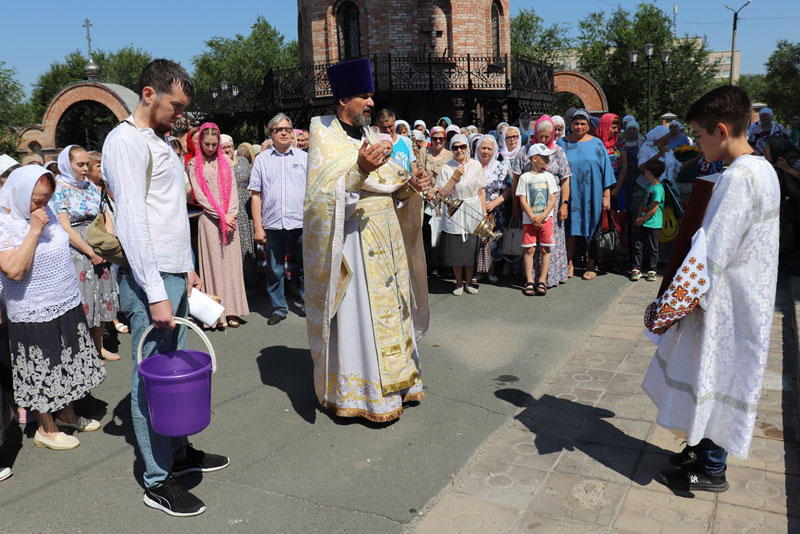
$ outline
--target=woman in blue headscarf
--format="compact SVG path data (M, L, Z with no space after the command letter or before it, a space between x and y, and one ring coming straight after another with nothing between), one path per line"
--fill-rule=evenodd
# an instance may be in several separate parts
M589 134L590 115L584 109L574 111L570 122L571 132L569 137L559 139L558 143L565 151L572 173L570 183L569 216L567 223L567 253L570 276L573 271L573 258L576 238L582 238L588 243L597 228L603 210L610 209L610 189L616 182L610 158L602 141ZM594 258L589 257L583 279L592 281L596 276Z

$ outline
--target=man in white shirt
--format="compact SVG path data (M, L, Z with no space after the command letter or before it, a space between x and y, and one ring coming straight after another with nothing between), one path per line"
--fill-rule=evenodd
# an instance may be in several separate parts
M192 472L207 472L222 469L230 463L227 457L205 453L193 448L185 438L171 438L155 433L150 423L146 394L136 366L136 349L145 330L152 324L156 327L144 345L143 357L186 348L186 327L175 328L173 316L186 317L188 310L188 293L202 286L193 266L185 192L183 164L167 140L167 135L190 101L193 91L191 79L184 69L172 61L157 59L146 65L139 78L139 100L133 114L115 128L106 138L103 149L103 172L116 203L115 232L121 243L129 263L129 267L120 267L118 279L121 309L130 320L134 363L132 374L131 407L134 430L145 467L143 478L145 489L143 499L146 505L163 511L172 516L194 516L206 510L203 502L185 489L173 478Z

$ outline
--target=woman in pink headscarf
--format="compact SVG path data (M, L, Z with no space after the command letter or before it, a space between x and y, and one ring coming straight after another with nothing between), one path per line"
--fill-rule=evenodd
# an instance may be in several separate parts
M196 200L203 209L198 221L198 272L206 292L218 296L225 308L226 318L220 318L214 327L239 327L238 318L249 313L243 278L240 238L237 226L237 218L239 207L238 192L232 174L231 162L223 153L220 146L220 131L215 123L206 123L201 126L195 158L189 163L188 172Z

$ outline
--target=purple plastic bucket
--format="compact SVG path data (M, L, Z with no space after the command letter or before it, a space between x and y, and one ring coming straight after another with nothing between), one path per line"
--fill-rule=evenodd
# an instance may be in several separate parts
M181 437L198 433L210 425L211 413L211 358L209 354L191 350L184 350L152 355L138 365L139 372L143 379L149 408L150 420L154 431L164 436Z
M156 433L170 437L182 437L199 433L210 424L211 414L211 374L216 371L214 350L208 339L198 327L182 318L175 318L176 323L185 324L198 332L205 342L211 354L193 350L180 350L154 354L142 360L142 351L146 337L153 328L152 326L145 331L140 341L137 353L138 371L143 381L147 399L151 426Z

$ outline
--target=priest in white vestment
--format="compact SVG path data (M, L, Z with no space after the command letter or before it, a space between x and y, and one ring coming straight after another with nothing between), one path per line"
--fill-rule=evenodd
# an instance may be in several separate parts
M747 94L737 87L723 86L712 91L693 104L688 116L705 157L710 161L723 160L728 167L717 179L702 221L705 236L709 285L698 306L664 333L645 377L643 387L659 408L657 423L662 427L684 431L687 435L687 448L670 458L681 469L660 474L662 482L676 490L724 491L729 488L725 476L727 453L745 459L749 452L767 359L777 281L780 189L775 171L765 159L754 154L746 139L746 129L751 107Z
M308 335L314 364L315 391L321 404L340 417L363 417L374 422L390 421L402 415L404 403L421 400L423 396L420 367L416 343L426 331L428 322L426 271L420 237L421 202L410 188L409 172L392 163L391 158L368 128L374 90L369 59L344 62L328 68L328 75L337 108L336 116L314 117L311 122L307 185L304 213L304 255Z

